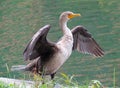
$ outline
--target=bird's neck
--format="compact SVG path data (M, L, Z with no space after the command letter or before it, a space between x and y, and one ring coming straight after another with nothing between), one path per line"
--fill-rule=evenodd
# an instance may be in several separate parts
M61 24L59 24L61 29L63 33L63 35L69 35L70 34L71 36L71 31L70 30L67 26L67 20L62 19L61 18L59 23Z

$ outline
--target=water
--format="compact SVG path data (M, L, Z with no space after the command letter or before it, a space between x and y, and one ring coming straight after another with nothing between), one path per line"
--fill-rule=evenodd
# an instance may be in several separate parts
M88 55L84 55L77 52L73 52L70 58L59 71L59 72L63 72L72 75L74 74L76 79L81 83L84 83L85 80L91 80L96 79L101 81L104 85L109 86L113 86L113 77L114 69L115 67L116 86L120 86L119 82L120 80L120 34L119 36L120 30L120 5L119 0L73 0L50 0L52 1L44 0L45 1L39 0L28 0L30 1L22 0L3 0L5 1L0 1L0 61L1 59L0 66L0 76L4 76L6 77L8 76L8 72L6 69L6 63L9 67L9 68L13 65L21 64L25 64L24 59L23 61L22 53L27 43L31 38L34 33L41 27L49 23L52 27L48 35L48 38L53 41L57 41L62 35L58 24L59 15L64 11L72 11L75 13L79 13L83 16L76 18L72 19L68 24L69 29L75 27L73 26L81 25L85 26L92 34L97 41L105 51L106 55L104 57L100 58L96 58L92 56ZM13 76L14 74L16 78L18 77L23 78L23 72L11 72L9 73Z

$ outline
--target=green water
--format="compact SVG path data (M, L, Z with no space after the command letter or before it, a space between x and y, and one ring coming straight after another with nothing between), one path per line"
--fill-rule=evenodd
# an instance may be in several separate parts
M1 0L0 3L0 76L2 76L9 77L8 73L6 69L6 64L8 64L9 68L13 65L24 64L25 64L24 60L23 59L22 53L27 43L31 38L36 31L41 27L49 23L52 27L48 35L48 38L53 41L56 41L62 36L58 23L59 16L61 12L66 11L72 11L76 13L80 13L82 16L79 18L75 18L71 20L68 24L69 28L72 28L77 25L82 25L86 27L92 34L97 41L105 51L106 55L104 57L100 58L96 58L92 56L88 55L84 55L77 52L73 52L70 58L59 71L58 73L63 72L71 75L75 74L75 79L79 81L80 83L84 83L86 79L87 80L91 80L95 79L99 80L106 86L113 86L113 79L114 67L116 71L116 81L116 86L120 86L120 33L120 4L119 0L43 0ZM16 76L14 77L24 78L24 76L22 72L10 72L11 77Z

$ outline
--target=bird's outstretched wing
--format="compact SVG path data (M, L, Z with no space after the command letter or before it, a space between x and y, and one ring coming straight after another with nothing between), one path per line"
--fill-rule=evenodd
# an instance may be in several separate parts
M36 57L44 58L46 58L44 57L48 58L53 55L54 51L55 53L55 48L56 48L55 44L50 42L46 39L47 34L50 29L50 25L45 25L45 26L38 30L39 31L35 33L31 40L26 47L23 53L23 55L26 61L27 60L32 60L38 58Z
M91 35L84 27L80 26L76 26L76 27L71 30L71 31L73 35L74 41L73 46L73 50L78 50L80 52L87 54L89 54L99 57L104 55L104 52L98 44Z

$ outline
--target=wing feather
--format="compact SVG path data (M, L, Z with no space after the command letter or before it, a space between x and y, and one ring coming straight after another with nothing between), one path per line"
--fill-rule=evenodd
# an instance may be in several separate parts
M35 33L31 40L26 47L23 53L23 55L26 61L27 60L32 60L37 58L38 57L42 58L41 59L46 57L47 58L53 54L55 50L54 47L55 49L55 44L50 42L46 39L47 34L50 29L50 25L47 25L45 26L38 30L39 31Z
M73 50L77 50L82 53L89 54L99 57L99 56L103 56L104 55L104 51L102 49L94 39L90 33L83 27L82 26L78 26L74 28L71 30L71 31L73 35L74 41L73 46Z

